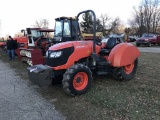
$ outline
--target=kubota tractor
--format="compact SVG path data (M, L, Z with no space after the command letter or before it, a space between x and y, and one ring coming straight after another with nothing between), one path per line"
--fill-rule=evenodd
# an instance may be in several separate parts
M129 43L125 43L116 38L112 38L108 39L107 43L101 43L101 41L96 41L95 37L96 31L95 32L96 26L96 17L95 13L91 10L81 11L77 16L76 21L76 30L75 34L76 34L77 41L72 41L59 43L54 45L50 47L46 53L46 65L41 64L30 67L27 68L29 77L32 82L40 86L44 86L53 83L58 80L61 81L61 75L62 77L62 84L64 91L68 94L73 96L82 94L86 93L91 85L93 79L91 74L104 75L110 73L114 75L116 79L121 80L129 80L133 78L136 72L137 67L138 63L138 58L140 54L139 50L136 47ZM91 41L79 41L77 35L79 35L78 24L78 19L81 14L87 12L91 12L94 18L93 27L93 33L94 39ZM65 26L55 30L56 34L61 36L61 32L56 31L62 31L66 32L69 37L74 37L70 35L71 29L64 30ZM66 19L65 24L71 24Z

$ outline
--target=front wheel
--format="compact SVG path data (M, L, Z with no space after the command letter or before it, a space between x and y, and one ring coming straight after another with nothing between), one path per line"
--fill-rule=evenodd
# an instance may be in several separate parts
M134 62L128 65L121 67L119 67L113 68L113 73L117 80L131 80L134 76L136 72L138 63L138 59L137 58Z
M76 64L67 69L64 75L63 76L62 84L63 86L64 91L68 94L73 96L78 95L80 95L86 93L90 86L91 86L92 78L93 80L92 75L92 74L89 68L86 66L82 64Z

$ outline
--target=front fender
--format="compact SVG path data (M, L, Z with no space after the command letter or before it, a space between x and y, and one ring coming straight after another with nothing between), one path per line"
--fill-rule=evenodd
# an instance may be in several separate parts
M138 48L129 43L121 43L117 45L111 50L111 51L108 58L109 61L113 67L118 67L125 66L132 63L139 57L140 53L138 49L136 49Z

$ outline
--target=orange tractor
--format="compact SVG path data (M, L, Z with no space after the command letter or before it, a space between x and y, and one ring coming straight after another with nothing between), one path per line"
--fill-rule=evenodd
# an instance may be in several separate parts
M66 25L72 24L66 19L63 20L64 24L60 25L62 27L56 27L55 30L57 37L61 38L64 33L67 33L68 37L73 38L73 41L64 42L56 44L50 47L46 53L46 60L45 65L40 64L33 66L27 68L28 74L31 81L39 86L45 86L55 82L56 81L61 81L62 77L62 84L64 91L68 94L73 96L82 94L86 93L91 85L93 79L92 74L103 75L110 73L114 75L116 79L121 80L129 80L133 78L136 72L138 63L138 58L140 54L139 50L136 47L129 43L124 43L118 39L114 38L108 39L107 43L102 43L96 40L96 16L93 10L87 10L81 12L77 15L75 27L74 32L76 36L72 36L71 31L72 29L66 29ZM80 15L87 12L91 12L94 18L93 25L93 40L85 41L84 39L83 41L78 39L80 31L78 23L78 19Z

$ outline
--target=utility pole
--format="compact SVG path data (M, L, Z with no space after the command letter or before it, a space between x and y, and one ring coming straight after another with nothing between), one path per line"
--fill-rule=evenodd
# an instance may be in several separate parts
M141 22L140 31L140 35L141 37L144 32L144 24L143 17L143 13L141 11Z

